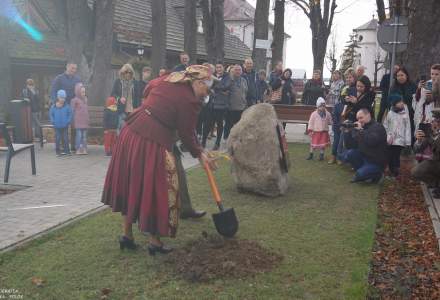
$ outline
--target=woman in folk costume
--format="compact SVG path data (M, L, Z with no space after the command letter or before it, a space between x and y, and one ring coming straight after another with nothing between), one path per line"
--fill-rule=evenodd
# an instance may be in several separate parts
M209 69L203 66L194 65L181 72L177 72L152 80L145 91L143 104L126 119L126 126L122 129L109 166L104 186L102 202L112 207L113 212L120 212L124 217L124 234L120 239L120 248L134 249L138 246L134 242L132 231L132 223L137 222L140 231L150 233L150 239L148 248L150 255L172 252L171 248L167 247L160 241L160 237L176 235L179 213L179 190L175 165L175 159L172 153L172 148L178 135L193 156L215 168L215 163L211 161L196 140L195 131L198 114L202 104L201 99L208 95L211 83Z

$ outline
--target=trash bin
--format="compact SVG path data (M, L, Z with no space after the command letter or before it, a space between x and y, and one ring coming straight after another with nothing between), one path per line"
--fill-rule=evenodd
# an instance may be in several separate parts
M32 120L31 109L29 100L11 100L10 103L10 107L11 125L15 127L14 130L14 143L26 144L27 143L33 143Z

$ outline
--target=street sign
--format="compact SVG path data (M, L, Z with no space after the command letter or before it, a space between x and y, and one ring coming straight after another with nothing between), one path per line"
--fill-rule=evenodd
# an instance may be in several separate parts
M408 19L405 17L399 16L399 18L389 19L385 20L379 27L377 35L377 39L379 44L381 48L388 52L393 52L394 49L396 53L405 51L407 49L409 32L408 31ZM395 49L392 48L395 46Z
M269 40L256 39L255 42L255 48L260 49L266 49L266 50L271 48L271 41Z

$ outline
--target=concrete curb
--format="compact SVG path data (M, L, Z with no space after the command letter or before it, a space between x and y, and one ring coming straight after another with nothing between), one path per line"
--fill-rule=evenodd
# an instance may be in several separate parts
M422 183L421 185L425 200L426 203L430 214L434 229L439 249L440 251L440 199L434 198L431 193L426 184Z
M79 215L64 221L54 226L35 234L28 237L13 244L8 245L4 248L0 249L0 254L22 247L26 245L32 241L41 237L47 234L58 230L68 226L80 220L98 213L108 208L108 206L100 205L99 207L89 210ZM188 171L193 169L200 168L200 164L198 163L189 166L184 170ZM26 188L30 188L30 186L25 186Z
M0 254L16 249L20 247L24 246L34 240L42 237L47 234L68 226L80 220L98 213L108 208L107 206L101 204L101 206L85 212L68 220L64 221L59 224L49 228L36 234L30 236L20 241L10 245L0 250Z

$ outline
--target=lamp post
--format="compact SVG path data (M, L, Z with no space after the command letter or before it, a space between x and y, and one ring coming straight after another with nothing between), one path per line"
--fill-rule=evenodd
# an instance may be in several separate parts
M136 49L137 51L138 56L139 60L142 60L144 54L144 50L145 50L143 45L140 42Z

